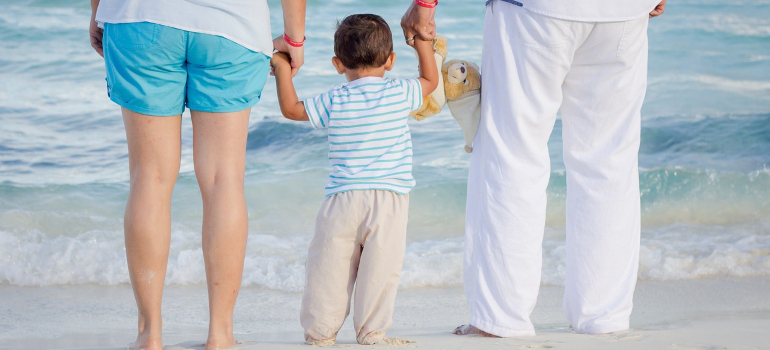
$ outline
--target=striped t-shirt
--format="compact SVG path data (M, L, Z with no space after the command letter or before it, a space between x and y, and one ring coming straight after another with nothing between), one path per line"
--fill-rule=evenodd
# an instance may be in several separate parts
M332 168L326 188L326 196L345 191L356 190L387 190L402 194L408 193L416 184L412 174L412 145L407 119L410 112L419 108L422 103L422 90L418 79L398 79L374 77L364 77L340 86L335 86L329 91L304 102L306 111L314 128L328 128L329 158Z

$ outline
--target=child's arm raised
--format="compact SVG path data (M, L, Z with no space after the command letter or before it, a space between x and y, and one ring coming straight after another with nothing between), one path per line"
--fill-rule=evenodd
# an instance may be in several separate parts
M271 64L273 67L276 80L278 99L282 115L288 119L303 121L308 121L309 119L304 107L304 103L299 101L292 80L292 69L289 56L281 52L275 52L271 60Z
M419 64L419 71L420 75L419 80L421 84L423 97L425 97L432 93L437 88L438 82L438 71L435 60L432 41L421 40L419 37L415 37L414 42L414 47L417 53Z

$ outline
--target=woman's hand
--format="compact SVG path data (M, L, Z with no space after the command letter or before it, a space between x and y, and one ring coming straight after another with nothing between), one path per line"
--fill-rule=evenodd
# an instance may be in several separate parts
M98 27L98 24L92 16L90 23L89 29L90 41L91 45L100 56L104 57L103 50L102 42L103 36L103 29Z
M436 33L436 27L434 17L436 8L426 8L418 5L413 1L400 21L406 42L410 46L414 46L414 41L412 40L416 36L425 41L433 40Z
M294 77L297 73L299 69L304 63L304 50L303 46L297 47L288 44L283 37L283 35L277 37L273 40L273 44L274 50L285 53L289 56L290 60L291 70L291 76Z

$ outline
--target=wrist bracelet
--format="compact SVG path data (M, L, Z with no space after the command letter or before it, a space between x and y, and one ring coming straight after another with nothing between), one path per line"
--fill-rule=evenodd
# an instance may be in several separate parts
M434 2L428 2L421 0L414 0L415 3L419 6L426 8L434 8L437 6L438 2L438 0L437 0Z
M288 36L285 32L283 35L284 42L285 40L290 46L297 47L302 47L304 44L305 39L306 41L306 37L304 37L304 35L302 41L295 41L288 37Z

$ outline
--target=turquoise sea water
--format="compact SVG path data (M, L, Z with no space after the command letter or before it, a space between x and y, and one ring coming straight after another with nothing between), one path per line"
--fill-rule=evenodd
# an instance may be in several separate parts
M640 278L647 280L687 279L723 276L770 276L770 0L734 2L691 0L671 2L663 16L651 21L649 86L643 114L640 166L643 229ZM122 235L122 214L128 190L127 152L120 110L106 96L104 64L88 43L89 2L54 0L0 0L0 285L41 286L85 283L107 285L128 283ZM328 172L324 132L280 118L273 80L269 79L261 102L253 109L248 140L246 190L251 225L243 284L285 291L302 290L305 253ZM402 288L457 286L461 285L465 191L469 155L464 152L461 132L447 110L422 122L412 121L417 186L412 193L407 253L402 281ZM408 2L380 1L308 1L306 63L295 81L301 98L313 96L344 80L330 64L334 21L350 13L370 12L382 15L392 26L398 58L391 76L408 77L416 75L416 61L411 50L402 42L398 22ZM173 196L172 244L167 284L199 284L204 278L200 239L201 203L192 168L191 126L187 115L183 124L183 154L180 178ZM543 284L562 284L564 269L564 201L566 190L561 148L561 122L557 122L550 142L553 170L548 190L549 202L545 241ZM437 17L438 31L449 39L449 57L480 62L484 1L442 0ZM280 2L271 0L274 33L281 33Z

